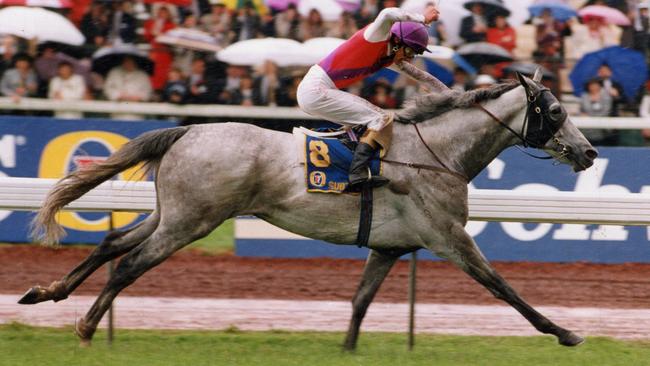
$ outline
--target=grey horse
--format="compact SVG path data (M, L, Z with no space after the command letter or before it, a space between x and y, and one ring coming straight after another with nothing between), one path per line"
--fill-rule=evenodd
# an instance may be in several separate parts
M155 170L157 201L156 210L137 226L125 231L111 232L89 256L66 276L47 287L36 286L30 289L19 302L23 304L63 300L92 273L109 260L123 255L114 273L86 315L77 322L76 331L83 344L89 344L100 320L116 296L148 270L161 263L182 247L206 235L227 219L240 215L254 215L284 229L307 237L344 245L354 245L357 235L360 205L358 196L349 194L331 195L306 192L304 168L295 139L289 134L237 123L226 123L173 128L146 133L129 142L104 162L71 173L56 184L33 222L46 245L56 243L64 231L55 221L55 214L66 205L123 170L143 162ZM490 265L464 227L468 219L467 184L504 149L515 144L530 144L546 151L559 161L571 165L576 172L593 165L597 152L571 122L558 100L535 79L520 77L519 82L501 84L488 89L461 93L449 91L417 97L410 105L397 113L392 147L385 159L384 175L392 180L389 185L375 190L374 214L368 246L370 251L359 287L352 301L353 312L344 348L355 349L362 320L381 283L400 256L419 249L426 249L450 261L489 290L493 295L514 307L540 332L555 335L563 346L576 346L584 339L555 324L528 305Z

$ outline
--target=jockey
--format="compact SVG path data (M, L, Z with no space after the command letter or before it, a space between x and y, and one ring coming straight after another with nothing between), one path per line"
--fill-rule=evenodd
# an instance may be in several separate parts
M382 68L394 65L401 71L418 81L427 83L433 90L441 90L446 87L439 80L409 63L415 55L427 51L428 39L427 24L438 19L440 13L435 6L428 5L423 14L412 14L397 8L384 8L372 23L360 30L319 63L312 66L298 87L297 99L300 107L305 112L329 121L347 126L354 125L366 125L367 129L356 148L349 172L349 182L351 187L359 186L367 182L376 187L386 184L389 180L381 176L371 176L369 164L377 148L383 147L386 152L389 138L382 139L379 133L393 121L393 114L374 105L362 98L341 90L360 80L364 79ZM390 133L391 128L386 128L385 133Z

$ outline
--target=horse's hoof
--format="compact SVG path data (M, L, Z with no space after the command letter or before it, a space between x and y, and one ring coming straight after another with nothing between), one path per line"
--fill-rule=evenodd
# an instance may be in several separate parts
M80 348L87 348L91 347L91 340L87 340L84 339L80 340L79 345Z
M35 286L28 290L18 302L20 304L34 304L48 300L44 298L45 293L45 289L39 286Z
M91 340L95 330L87 325L84 318L80 318L77 322L75 326L75 334L79 337L80 341L80 347L89 347L91 344Z
M567 332L567 333L562 336L558 339L560 344L564 346L572 347L577 346L585 342L584 338L577 335L570 331Z

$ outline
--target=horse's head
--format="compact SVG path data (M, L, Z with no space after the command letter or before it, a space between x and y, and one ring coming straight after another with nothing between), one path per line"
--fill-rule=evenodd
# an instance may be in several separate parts
M598 154L597 151L571 121L565 109L551 91L540 83L541 79L541 70L538 69L532 80L518 73L519 80L526 92L528 105L522 133L525 144L545 151L559 162L572 165L575 172L590 168Z

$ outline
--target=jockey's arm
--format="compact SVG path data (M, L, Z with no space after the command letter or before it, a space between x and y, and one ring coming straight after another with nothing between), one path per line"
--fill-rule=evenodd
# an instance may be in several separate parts
M378 42L385 41L390 35L390 29L395 22L402 21L410 21L424 23L426 19L424 15L407 12L399 8L385 8L378 14L376 18L364 31L364 38L370 42Z
M403 60L393 66L389 67L396 71L405 73L406 75L419 82L425 85L426 88L431 92L441 92L449 89L447 86L435 77L428 73L420 69L406 60Z

